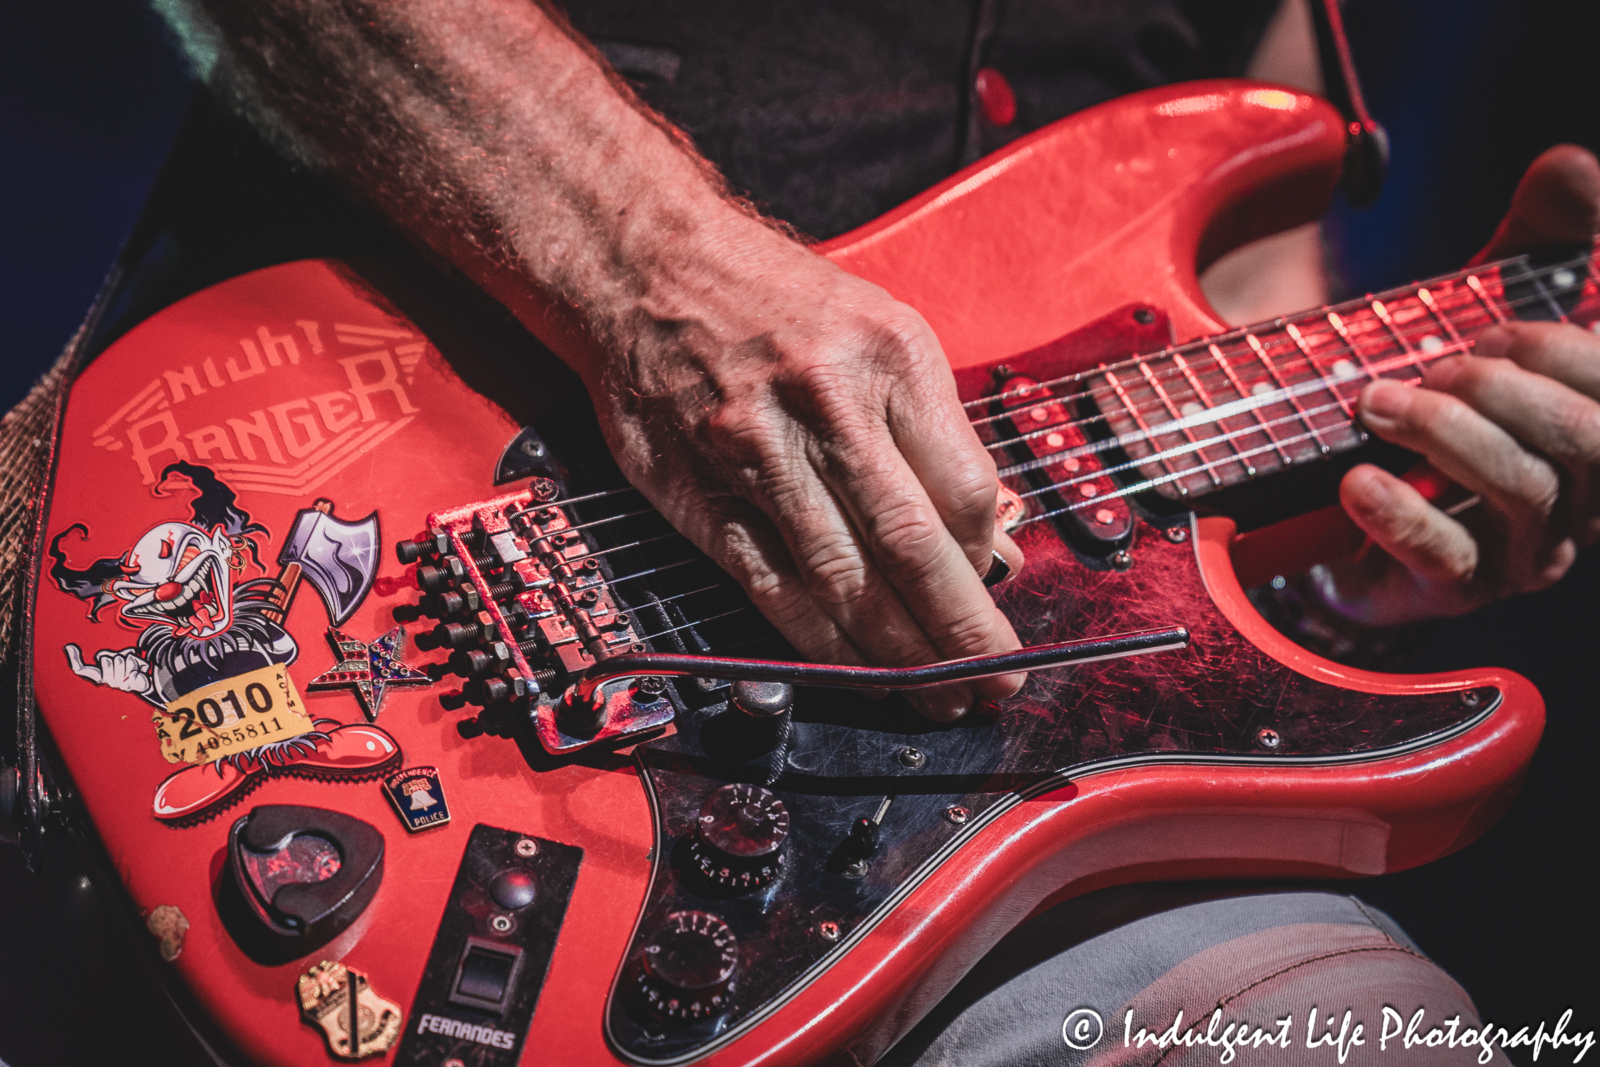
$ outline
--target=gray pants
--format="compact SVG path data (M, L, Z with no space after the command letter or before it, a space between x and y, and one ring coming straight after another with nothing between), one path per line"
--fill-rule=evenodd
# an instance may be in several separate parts
M1081 1067L1283 1065L1509 1064L1493 1030L1487 1034L1493 1053L1485 1058L1482 1026L1470 999L1459 985L1421 953L1392 919L1351 896L1319 891L1265 892L1237 895L1203 887L1157 886L1104 891L1058 907L1024 923L986 956L937 1009L879 1062L890 1067Z

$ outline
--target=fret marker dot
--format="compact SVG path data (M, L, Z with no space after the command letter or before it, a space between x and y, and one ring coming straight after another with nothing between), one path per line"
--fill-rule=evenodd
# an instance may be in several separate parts
M1098 492L1097 487L1091 483L1084 483L1080 488L1080 492L1084 497L1088 498L1096 496Z
M1180 409L1181 413L1184 417L1194 417L1204 412L1204 407L1196 401L1191 401L1184 404Z
M1075 472L1079 470L1081 466L1081 461L1076 458L1069 458L1063 461L1063 467L1069 472Z
M1332 367L1333 374L1336 379L1342 380L1357 377L1360 372L1353 362L1347 359L1340 359Z
M1264 381L1260 381L1250 388L1251 394L1255 396L1260 396L1272 391L1272 386Z
M1046 438L1046 444L1052 448L1059 448L1063 447L1065 443L1065 439L1063 435L1059 433L1051 433Z
M1556 287L1561 288L1568 288L1574 285L1576 281L1576 275L1571 270L1563 268L1556 271L1551 275L1551 280Z
M1114 523L1116 517L1114 512L1108 508L1101 508L1096 511L1095 516L1096 521L1102 525L1110 525Z
M1039 406L1031 409L1030 416L1035 422L1045 422L1049 417L1049 411L1043 406Z
M1419 346L1424 353L1431 354L1436 354L1444 349L1445 345L1442 339L1436 335L1429 335L1422 338Z

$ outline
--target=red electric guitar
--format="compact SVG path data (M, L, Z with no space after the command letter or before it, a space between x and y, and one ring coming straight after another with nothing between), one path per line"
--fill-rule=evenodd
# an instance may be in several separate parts
M173 974L244 1057L266 1065L365 1057L403 1064L801 1064L841 1053L869 1063L914 1024L1011 927L1044 904L1114 883L1185 878L1370 876L1427 862L1472 840L1503 811L1540 736L1543 705L1528 681L1500 669L1401 677L1343 668L1297 648L1264 623L1241 592L1232 514L1280 495L1296 469L1362 444L1353 401L1372 376L1406 379L1505 318L1600 318L1592 251L1519 259L1247 330L1226 330L1200 295L1195 268L1240 243L1318 216L1346 151L1345 124L1322 100L1262 84L1224 80L1156 89L1097 107L1027 137L821 252L922 311L941 338L979 435L994 448L1009 492L1001 514L1029 561L996 595L1030 650L1006 660L877 673L793 664L739 591L617 478L570 373L507 370L427 277L382 264L309 260L263 269L194 294L135 327L82 371L66 408L34 611L33 663L39 708L83 809ZM857 690L1034 665L1027 687L997 710L942 727ZM1322 513L1253 536L1240 570L1265 577L1349 536L1340 518Z

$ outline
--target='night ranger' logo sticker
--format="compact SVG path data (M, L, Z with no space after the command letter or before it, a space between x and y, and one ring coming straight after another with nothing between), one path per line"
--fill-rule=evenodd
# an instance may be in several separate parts
M450 817L438 771L431 767L415 767L398 771L384 780L382 788L409 832L414 832L447 823Z

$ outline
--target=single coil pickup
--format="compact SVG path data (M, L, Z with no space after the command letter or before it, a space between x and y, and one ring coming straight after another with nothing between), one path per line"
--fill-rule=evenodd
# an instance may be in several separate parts
M1008 416L996 426L1029 490L1020 495L1035 498L1040 511L1053 513L1071 543L1089 557L1104 558L1128 546L1133 532L1133 517L1128 503L1117 494L1118 486L1105 472L1080 419L1049 388L1026 376L1012 376L1001 381L992 404L992 414Z

